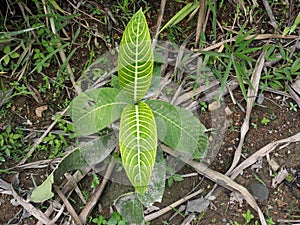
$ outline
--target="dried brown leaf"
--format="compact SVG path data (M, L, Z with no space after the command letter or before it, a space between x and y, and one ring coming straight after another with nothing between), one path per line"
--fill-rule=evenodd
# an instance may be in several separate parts
M40 106L35 109L35 113L37 117L42 118L42 113L48 109L48 105L42 105L44 106Z

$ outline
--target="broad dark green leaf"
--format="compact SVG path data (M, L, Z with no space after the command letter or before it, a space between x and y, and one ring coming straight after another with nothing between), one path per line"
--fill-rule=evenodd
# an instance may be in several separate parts
M124 94L122 95L117 89L109 88L101 88L84 92L80 94L72 100L70 111L70 115L75 125L76 133L79 136L84 136L92 134L99 131L103 129L112 123L120 117L123 108L128 104L128 100Z
M135 194L130 194L132 195L127 195L120 198L118 200L115 206L118 212L131 224L135 224L139 225L144 223L144 217L143 208L142 204Z
M164 143L172 148L182 152L187 153L192 156L199 146L199 141L204 140L203 138L199 139L200 136L204 135L205 128L196 117L193 116L191 112L183 108L177 107L170 104L166 102L158 100L149 100L147 102L152 110L156 120L158 132L158 138ZM203 142L202 146L206 146L207 144ZM204 153L205 149L200 152Z

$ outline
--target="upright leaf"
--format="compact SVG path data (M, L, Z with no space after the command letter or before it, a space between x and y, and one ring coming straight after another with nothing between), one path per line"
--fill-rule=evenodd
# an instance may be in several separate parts
M92 134L101 130L109 125L120 117L122 110L128 103L128 101L125 96L120 93L119 90L111 88L103 88L89 91L82 93L76 97L74 99L71 104L70 115L75 125L77 135L82 136Z
M145 192L150 179L155 160L156 155L157 141L157 132L155 120L152 112L148 105L141 101L138 105L127 105L122 112L120 125L119 142L122 160L125 170L129 179L135 188L138 193L142 194Z
M187 153L192 156L197 149L198 151L198 147L204 147L208 145L202 142L206 142L207 138L203 137L207 135L204 134L205 128L196 117L193 116L191 112L183 108L177 107L170 104L166 102L158 100L149 100L148 103L153 112L156 120L158 131L158 137L162 142L171 147L179 151ZM202 154L204 154L206 149L200 149Z
M120 87L123 89L130 99L136 102L144 97L151 83L152 78L153 64L153 52L149 30L146 21L145 17L142 11L143 10L139 10L132 18L128 24L123 35L122 40L120 44L120 49L118 59L118 71Z

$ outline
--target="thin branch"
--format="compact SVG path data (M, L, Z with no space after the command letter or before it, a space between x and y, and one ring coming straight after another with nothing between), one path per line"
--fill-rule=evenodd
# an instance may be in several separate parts
M145 221L147 222L155 219L161 216L171 210L187 201L192 198L196 196L202 192L204 191L201 189L197 191L185 197L184 197L168 206L154 213L150 214L146 216L145 217Z
M192 167L200 174L211 180L224 187L230 190L235 190L239 192L243 195L244 198L252 208L258 212L260 219L262 225L267 225L263 214L261 210L257 204L254 198L249 192L246 188L233 181L232 179L227 176L213 170L209 168L205 165L201 163L185 158L180 154L180 152L174 150L164 145L162 145L162 150L167 153L170 154L175 157L178 158Z
M115 161L113 157L111 157L111 160L108 166L104 176L100 185L97 186L94 192L89 200L81 212L79 216L79 217L84 224L85 224L87 220L89 215L92 211L101 195L106 185L108 180L111 175L112 174L115 163Z
M276 30L277 28L277 23L272 11L272 10L267 0L263 0L263 3L268 15L270 19L270 23Z
M53 185L53 186L55 190L62 200L67 209L76 225L82 225L82 221L81 223L80 219L72 206L68 200L59 188L55 185Z
M203 30L204 20L205 2L205 0L200 0L200 5L198 19L197 27L196 32L195 46L198 46L198 43L200 39L200 35L202 30Z
M157 41L159 33L159 32L161 25L164 13L165 8L166 0L161 0L160 10L159 15L157 20L156 31L155 37L154 37L152 45L152 46L154 50L157 42Z

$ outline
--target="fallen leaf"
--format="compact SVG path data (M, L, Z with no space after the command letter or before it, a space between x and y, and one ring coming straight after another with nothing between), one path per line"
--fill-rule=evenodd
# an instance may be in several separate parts
M40 106L35 109L35 113L37 117L41 118L42 117L42 113L48 109L48 105L42 105L44 106Z
M253 170L257 169L261 169L263 164L263 158L261 157L260 156L254 164L252 164L251 169Z
M229 107L228 106L225 108L225 112L227 116L229 116L233 113Z
M243 207L243 203L244 197L240 192L236 191L232 191L230 194L230 202L229 200L230 205L234 205L236 201L239 205L239 207Z
M277 170L281 167L280 166L274 159L270 159L268 162L273 171L276 171L274 172L279 171Z
M277 187L288 175L289 174L287 170L285 169L287 168L281 168L281 169L276 177L272 179L272 186L273 188L277 188Z
M189 212L196 212L200 213L206 210L209 205L209 200L202 197L201 198L190 201L188 201L186 211L186 215Z
M215 101L211 103L210 103L208 107L209 112L210 111L214 111L220 108L221 106L221 104L219 102Z
M282 208L280 207L283 207L287 205L287 203L282 201L278 199L277 198L277 202L276 200L278 207Z

